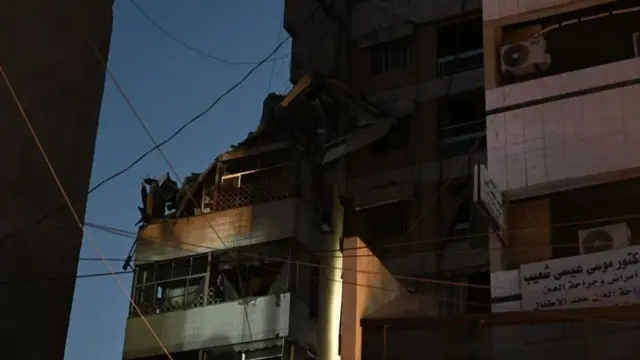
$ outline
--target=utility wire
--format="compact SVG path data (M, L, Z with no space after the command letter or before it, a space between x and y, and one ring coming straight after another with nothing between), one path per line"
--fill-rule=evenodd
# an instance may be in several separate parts
M75 210L71 201L58 177L56 172L33 127L16 93L1 64L0 65L0 72L14 101L20 112L24 120L50 171L76 222L84 234L91 242L94 248L100 257L106 259L104 255L95 241L86 231L79 216ZM121 289L143 321L150 331L152 335L166 354L169 359L174 360L156 333L143 315L133 299L128 293L118 276L105 259L103 262L111 274L115 279Z
M180 181L181 178L177 171L161 148L163 144L159 144L155 139L151 132L135 108L133 104L122 88L114 75L111 71L106 61L82 25L78 21L78 24L93 49L95 54L102 63L107 73L114 83L138 122L142 126L144 131L154 145L153 149L157 150L177 180ZM284 40L279 42L275 49L265 58L260 62L250 71L247 74L239 84L251 75L251 73L273 56L288 39L288 37ZM207 217L203 217L214 234L225 249L228 248L226 244L218 233ZM246 317L249 333L249 337L252 338L250 331L250 325L248 322L248 317L247 304L244 305L243 328L244 332L244 317ZM186 194L195 206L199 205L189 190ZM316 11L320 7L316 7L304 18L303 25ZM196 117L182 127L168 139L164 141L166 142L192 122L199 117ZM239 284L243 283L242 275L239 267L236 267ZM214 102L202 115L210 110L217 103ZM236 88L232 86L225 94L229 93ZM245 289L247 284L242 285ZM131 1L135 7L137 5Z
M100 182L87 191L81 198L75 200L75 202L82 201L89 195L104 185L128 171L157 149L161 147L173 139L183 131L187 127L204 116L216 106L219 102L245 82L251 75L277 52L291 37L288 36L283 40L273 49L269 55L262 60L246 73L240 80L219 96L204 110L189 120L183 125L176 130L173 134L144 153L128 165ZM66 207L66 204L63 204L42 216L31 224L20 230L1 237L0 241L4 241L18 236L26 232L44 221L54 214ZM303 24L315 13L319 7L317 7L304 19Z
M494 231L483 233L446 237L392 244L382 244L378 246L364 246L343 248L343 250L370 249L379 247L390 248L401 247L415 244L434 243L446 241L467 239L479 237L483 237L495 234L512 234L544 230L581 225L587 225L597 223L603 223L615 221L620 221L640 218L640 213L614 217L600 218L589 220L563 223L534 227L518 229L508 229L498 232ZM95 224L87 222L86 226L120 235L134 239L137 237L137 233L118 228ZM577 246L573 244L551 244L549 245L517 246L505 248L508 250L519 250L543 248L551 247L554 248L568 248ZM506 249L504 248L493 248L490 247L482 249L442 251L436 253L472 253ZM327 250L310 253L313 255L319 255L336 252L335 250ZM376 256L374 255L356 255L359 256ZM434 253L434 251L427 251L426 253ZM349 257L349 255L344 255L344 257ZM412 251L411 254L417 254ZM158 240L156 238L151 240Z
M243 65L253 65L260 64L262 61L232 61L213 55L193 46L178 38L157 22L138 4L134 0L129 0L129 2L144 18L165 35L185 48L193 52L211 60L224 64L232 66ZM270 59L263 62L270 62L274 63L279 60L287 58L288 54L284 54L283 56Z
M608 324L625 325L633 327L640 327L640 323L636 322L621 321L599 318L595 318L555 312L535 311L522 311L537 314L543 316L550 316L576 320L590 321L604 323ZM491 308L492 303L485 303L443 298L436 295L418 294L419 297L425 299L436 299L448 303L467 305L472 305L489 309ZM346 281L339 279L330 279L328 280L358 287L400 294L405 294L405 292L391 288L385 287ZM36 282L57 280L61 278L68 278L66 277L40 277L38 278L21 280L20 283ZM78 279L104 277L113 275L109 272L104 273L95 273L79 275L74 278ZM0 285L6 285L18 282L14 280L8 281L4 281L0 280ZM279 271L282 270L260 265L261 268L271 271ZM116 274L133 274L133 271L123 271ZM312 275L311 278L316 279L321 279L321 277Z

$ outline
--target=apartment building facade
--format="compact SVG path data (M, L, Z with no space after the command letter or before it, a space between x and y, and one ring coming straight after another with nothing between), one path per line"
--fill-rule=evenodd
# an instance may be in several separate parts
M423 1L361 1L331 2L338 10L323 18L323 12L306 23L302 20L318 1L285 1L285 27L293 37L292 79L303 70L323 72L340 79L352 89L387 111L397 122L383 138L349 155L345 167L347 181L346 190L353 203L345 211L345 235L358 237L374 251L394 274L435 277L489 285L486 236L468 237L461 241L438 241L434 239L463 237L486 231L486 219L473 210L473 164L486 162L481 1ZM433 313L465 313L467 296L489 298L488 292L469 293L462 287L426 287L418 282L407 282L409 290L432 292L450 292L442 304L434 304ZM313 47L319 41L310 41L314 36L318 39L329 39L333 42L324 48ZM330 58L334 67L327 66Z
M2 78L0 85L0 139L4 151L0 158L0 178L4 186L0 195L0 270L0 315L2 319L0 359L42 359L63 360L82 239L82 230L70 212L8 87ZM51 162L74 205L76 213L83 219L89 185L105 75L104 66L87 39L88 35L103 59L108 58L112 26L112 0L87 1L32 1L11 0L3 2L0 14L0 63ZM51 278L41 282L42 276Z
M483 4L488 168L491 177L503 192L505 231L491 237L492 307L497 317L506 320L492 330L494 351L518 351L532 358L559 358L569 355L583 359L625 359L634 357L634 338L639 334L628 322L637 320L636 298L640 293L636 279L638 216L636 208L638 173L636 150L640 112L637 100L640 94L640 4L636 1L533 1L505 2L485 0Z

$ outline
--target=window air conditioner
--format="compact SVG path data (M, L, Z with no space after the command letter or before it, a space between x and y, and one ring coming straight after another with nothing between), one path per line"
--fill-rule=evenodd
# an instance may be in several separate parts
M631 234L630 230L626 223L620 223L596 228L582 230L578 232L580 249L580 254L587 254L621 248L629 245Z
M551 63L551 57L547 52L546 45L546 41L543 37L539 36L527 41L515 44L506 45L501 47L501 55L502 71L504 75L520 76L530 74L542 70L546 70Z

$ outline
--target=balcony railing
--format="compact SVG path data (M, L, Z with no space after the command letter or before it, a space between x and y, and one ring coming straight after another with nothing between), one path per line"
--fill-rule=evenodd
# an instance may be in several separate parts
M219 211L262 203L281 200L295 196L297 192L297 180L295 174L295 168L293 164L288 164L263 170L223 176L222 181L222 186L214 201L214 207L215 211Z

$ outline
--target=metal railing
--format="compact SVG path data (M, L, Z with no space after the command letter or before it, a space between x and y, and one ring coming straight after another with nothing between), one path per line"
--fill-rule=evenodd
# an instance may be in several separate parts
M236 185L227 187L222 186L215 198L214 207L214 211L219 211L289 198L294 197L297 193L297 179L295 175L295 167L292 163L261 171L225 176L223 180L231 179L237 176ZM248 181L242 180L254 175L255 179ZM263 171L265 176L257 177Z

